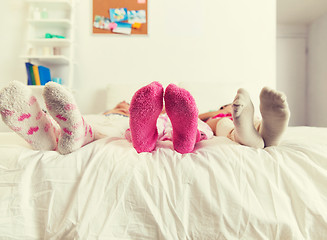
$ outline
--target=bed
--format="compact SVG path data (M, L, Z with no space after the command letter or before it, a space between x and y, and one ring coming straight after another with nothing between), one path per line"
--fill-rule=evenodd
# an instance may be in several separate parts
M99 114L85 116L88 121L106 136L66 156L53 151L36 151L31 149L28 144L11 132L0 133L0 239L173 239L327 239L327 128L305 127L290 127L279 146L262 149L256 149L239 145L224 137L216 137L198 143L194 152L189 154L180 154L174 151L170 141L158 142L157 147L152 153L144 153L138 154L124 137L124 133L128 125L128 119L109 119Z

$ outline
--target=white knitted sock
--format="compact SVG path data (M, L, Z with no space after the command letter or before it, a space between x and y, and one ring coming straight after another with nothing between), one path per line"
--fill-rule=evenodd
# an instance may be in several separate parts
M262 117L262 124L260 129L260 133L265 143L266 147L270 146L274 146L278 145L283 134L288 125L289 120L290 116L290 112L287 101L286 96L282 93L272 89L266 87L261 90L260 96L260 109Z
M36 97L32 95L30 88L18 81L12 81L9 86L0 91L0 110L2 118L6 125L31 144L34 149L39 150L55 150L57 146L57 138L59 134L59 127L51 121L51 117L42 111Z
M241 144L252 147L259 148L264 148L264 143L262 138L256 130L253 123L254 115L254 109L253 104L248 93L245 89L239 89L235 98L232 105L233 111L233 120L235 127L234 136L236 141Z
M85 122L77 106L73 96L69 91L59 84L52 82L48 82L45 86L43 93L46 105L50 114L61 127L61 133L59 137L58 147L58 151L62 154L66 154L70 153L91 142L94 140L94 135L91 126Z

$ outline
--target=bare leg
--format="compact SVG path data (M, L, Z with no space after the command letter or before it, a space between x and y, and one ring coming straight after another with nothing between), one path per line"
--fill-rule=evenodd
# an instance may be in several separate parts
M256 130L253 123L254 115L254 109L253 104L247 91L243 89L239 89L235 98L233 102L233 120L235 128L234 133L235 141L243 145L250 146L248 147L263 148L264 146L264 142L262 138Z
M266 87L261 90L260 96L260 109L262 117L262 122L260 130L260 133L265 143L265 147L274 146L278 145L283 134L288 125L289 120L290 116L290 112L286 98L284 94L275 90Z

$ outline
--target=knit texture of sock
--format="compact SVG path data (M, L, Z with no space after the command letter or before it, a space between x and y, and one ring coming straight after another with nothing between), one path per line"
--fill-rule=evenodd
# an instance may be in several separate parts
M156 124L163 107L163 89L162 85L158 82L152 82L152 83L140 89L133 95L130 106L130 130L132 142L134 147L138 153L145 152L152 152L155 148L158 137L158 132Z
M187 90L180 88L174 84L170 84L166 89L164 98L165 102L166 111L171 121L173 129L173 142L174 148L177 152L182 153L189 153L193 151L195 144L200 138L200 133L198 130L198 110L195 101L193 97Z
M235 141L246 146L257 148L264 148L264 142L262 138L257 131L254 126L254 107L249 94L245 89L239 89L235 98L232 105L233 111L233 122L235 127L234 134Z
M283 135L285 131L288 126L290 115L290 110L287 101L286 95L283 93L267 87L264 87L260 94L260 109L262 117L262 123L260 131L261 135L265 142L265 147L273 146L277 146L280 142Z
M61 131L59 136L58 147L58 151L62 154L67 154L72 152L93 141L94 140L94 136L92 128L84 119L78 108L72 93L59 84L52 82L48 82L45 86L43 93L43 95L48 111L55 121L60 125Z
M59 134L58 127L52 123L50 116L43 112L35 96L33 96L30 88L23 84L17 81L12 81L9 86L0 91L0 110L2 118L5 124L28 142L35 150L55 150L57 147L57 138Z

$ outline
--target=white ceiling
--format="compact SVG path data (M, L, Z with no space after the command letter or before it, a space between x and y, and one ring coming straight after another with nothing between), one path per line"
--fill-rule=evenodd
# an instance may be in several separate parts
M327 13L327 0L277 0L277 23L280 24L308 24L326 13Z

